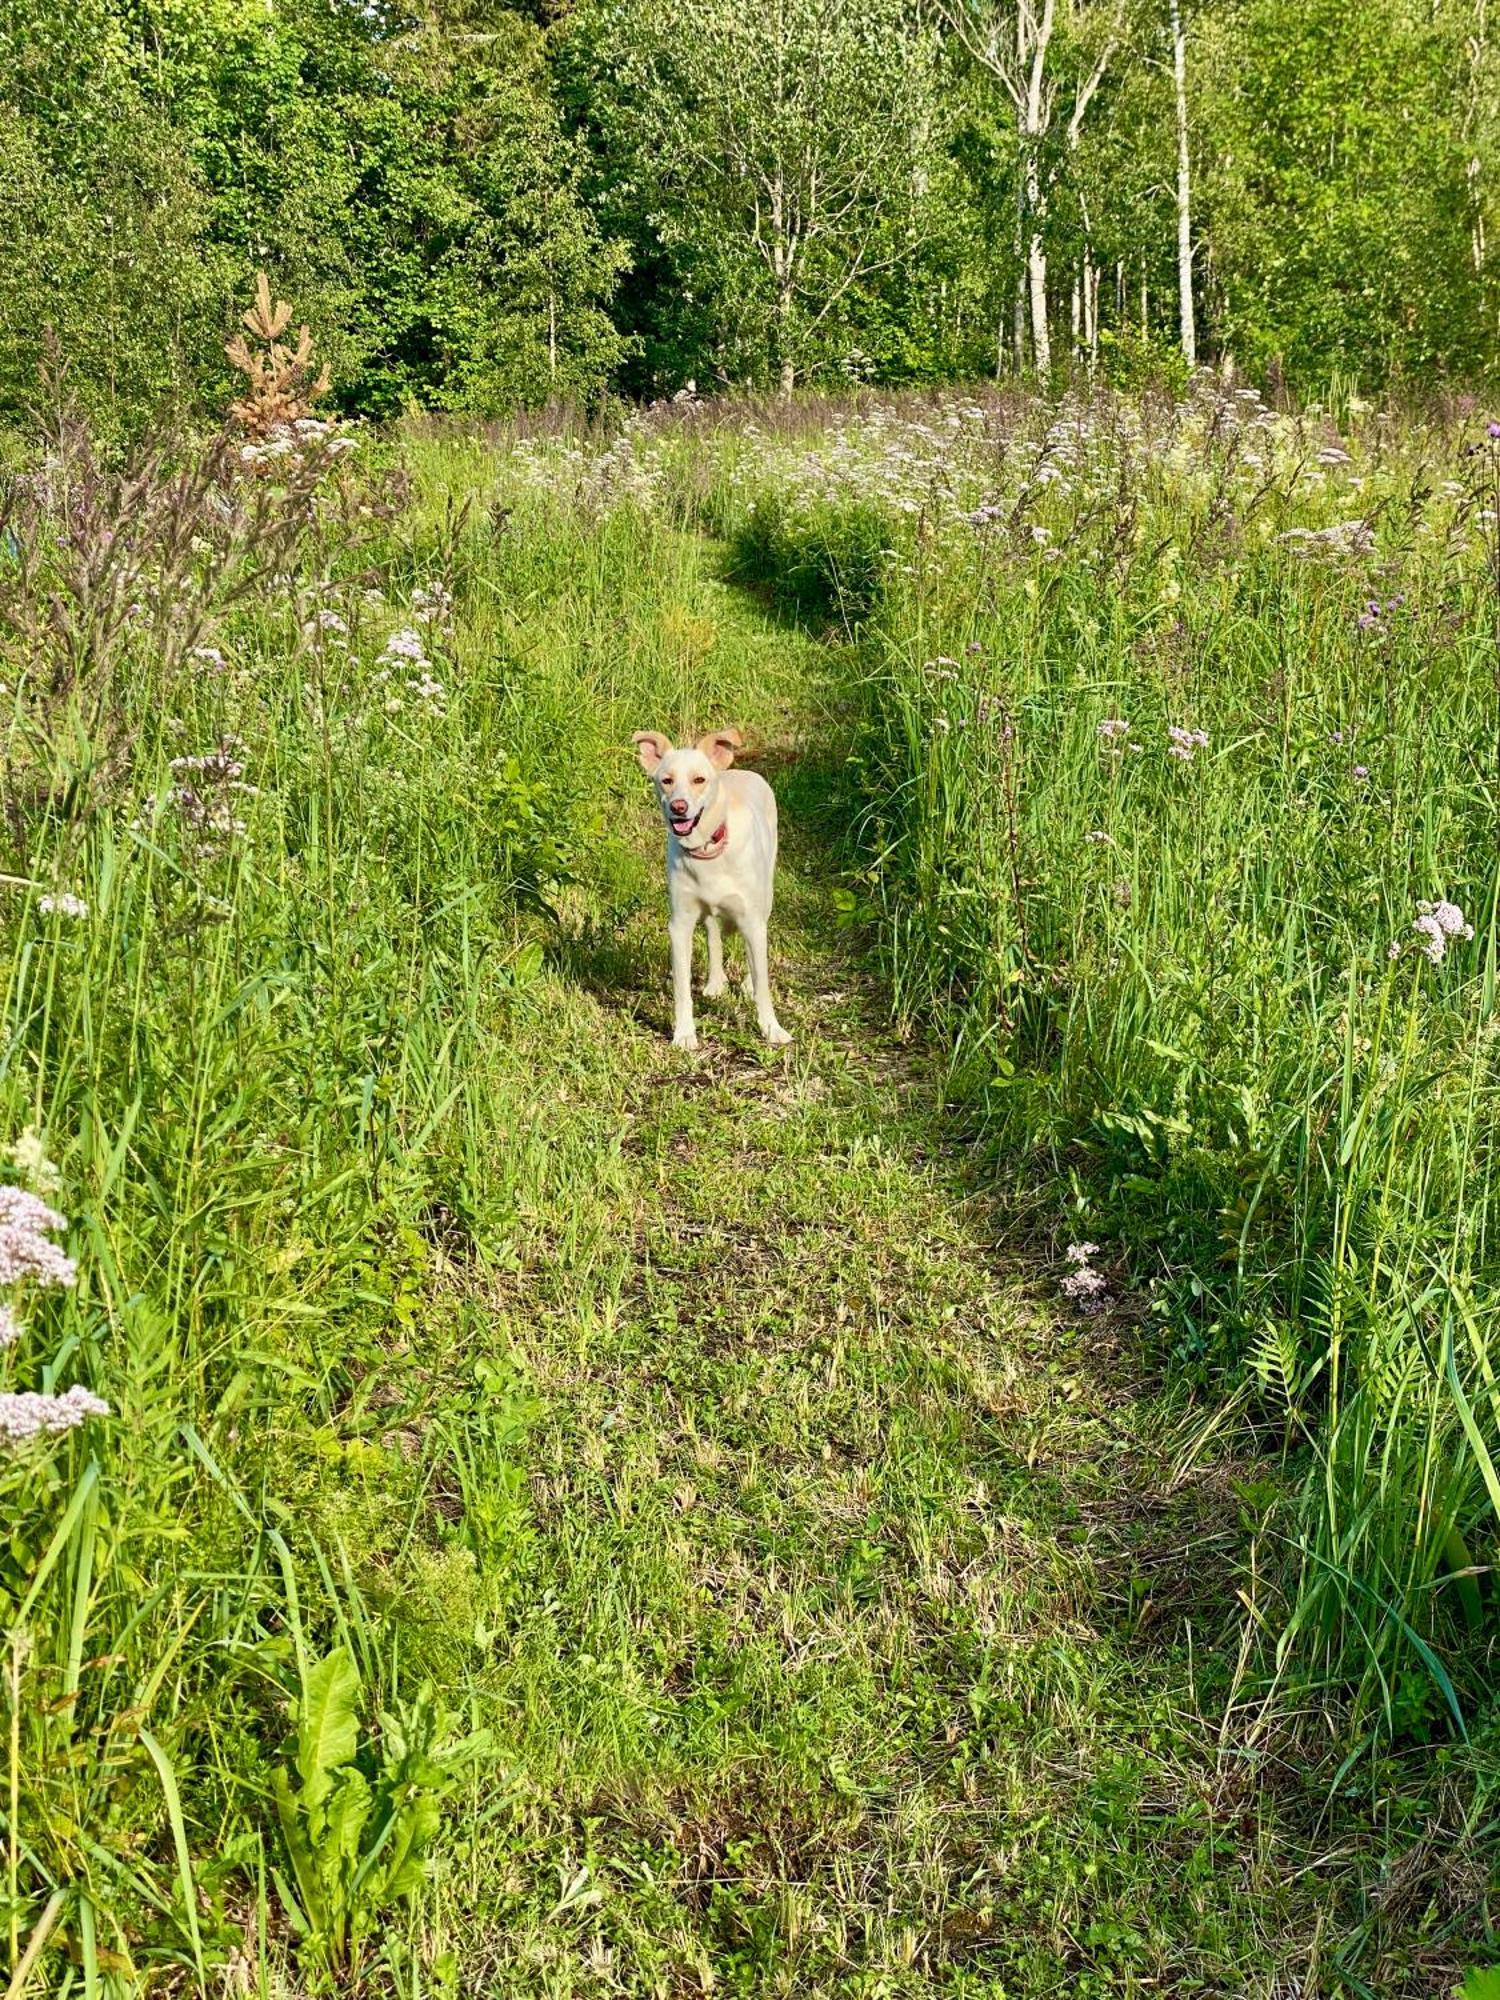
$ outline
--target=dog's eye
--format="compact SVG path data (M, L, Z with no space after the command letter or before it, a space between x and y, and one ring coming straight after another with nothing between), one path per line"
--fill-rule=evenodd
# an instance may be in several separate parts
M692 781L695 786L700 786L704 785L706 781L704 777L700 774L695 776Z

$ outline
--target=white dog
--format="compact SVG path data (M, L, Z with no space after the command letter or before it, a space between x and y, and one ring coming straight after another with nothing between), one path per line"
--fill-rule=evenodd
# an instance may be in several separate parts
M637 731L633 737L642 768L652 779L668 830L667 861L675 1046L690 1050L697 1048L691 985L692 939L700 917L706 924L709 966L705 997L716 997L726 990L721 929L727 924L744 938L748 963L745 991L754 1003L761 1032L769 1043L783 1046L793 1039L777 1020L769 984L768 925L772 908L777 847L777 810L771 787L757 773L728 770L742 739L736 730L724 730L702 735L694 748L676 748L658 731Z

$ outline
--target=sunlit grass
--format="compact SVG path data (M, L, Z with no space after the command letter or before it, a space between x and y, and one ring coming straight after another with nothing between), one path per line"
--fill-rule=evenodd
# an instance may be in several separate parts
M913 402L858 419L822 405L654 416L616 438L367 443L372 469L233 600L192 609L216 661L159 641L173 606L109 638L86 702L44 689L42 640L11 641L0 1144L34 1131L55 1169L78 1285L28 1298L5 1386L90 1389L112 1413L5 1458L5 1939L12 1966L36 1943L35 1992L137 1991L916 1994L1314 1990L1336 1960L1388 1992L1426 1991L1482 1944L1496 1393L1491 1368L1495 713L1478 508L1452 496L1406 505L1448 442L1412 432L1367 447L1377 549L1300 555L1278 535L1357 513L1338 466L1303 491L1322 430L1265 432L1275 488L1253 504L1204 418L1102 406L1073 497L1042 478L1049 416L1002 402ZM788 846L777 932L797 1047L769 1058L732 1006L713 1009L697 1066L666 1049L660 865L628 734L744 725L781 794ZM314 1713L352 1747L329 1796L383 1801L338 1857L297 1732ZM1098 1240L1115 1316L1076 1321L1032 1252ZM1387 1860L1431 1832L1432 1849L1394 1926L1369 1897ZM1477 934L1422 957L1418 900L1456 901ZM421 1866L393 1884L373 1846L388 1818Z

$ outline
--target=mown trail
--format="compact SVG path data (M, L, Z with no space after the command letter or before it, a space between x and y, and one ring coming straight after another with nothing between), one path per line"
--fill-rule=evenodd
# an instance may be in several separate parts
M448 1884L465 1990L515 1994L1286 1994L1281 1975L1317 1968L1316 1882L1292 1879L1315 1808L1218 1743L1240 1627L1226 1547L1240 1532L1225 1473L1173 1483L1169 1411L1117 1326L1063 1321L1017 1261L961 1138L939 1113L935 1058L894 1040L874 977L840 927L820 810L828 774L789 747L762 762L781 798L784 848L772 961L791 1050L763 1050L741 997L700 1003L700 1053L671 1049L658 836L641 796L637 871L533 988L524 1029L506 1057L528 1081L533 1118L510 1142L520 1207L514 1270L495 1281L488 1303L536 1413L524 1448L531 1502L504 1662L488 1681L512 1721L513 1789L474 1802L484 1834ZM728 643L815 651L740 609Z

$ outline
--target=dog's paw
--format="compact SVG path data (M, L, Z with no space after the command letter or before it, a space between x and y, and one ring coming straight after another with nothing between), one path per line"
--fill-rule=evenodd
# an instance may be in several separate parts
M675 1033L672 1039L672 1046L690 1052L696 1051L698 1047L698 1038L695 1029L690 1028Z
M793 1042L794 1036L778 1023L774 1021L761 1029L767 1043L773 1046L787 1046Z
M703 997L707 999L716 999L722 997L729 989L729 983L727 979L721 976L718 980L706 982L702 989Z

